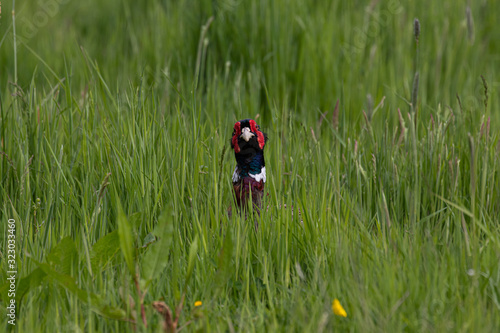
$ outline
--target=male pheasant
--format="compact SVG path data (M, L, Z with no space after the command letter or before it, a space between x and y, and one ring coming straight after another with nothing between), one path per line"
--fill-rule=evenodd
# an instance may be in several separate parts
M260 128L253 119L245 119L235 123L231 142L231 146L234 151L237 164L232 177L233 187L237 206L240 212L246 210L249 204L248 200L251 199L253 210L260 214L260 212L266 179L266 172L264 156L264 147L267 141L267 135L259 130Z

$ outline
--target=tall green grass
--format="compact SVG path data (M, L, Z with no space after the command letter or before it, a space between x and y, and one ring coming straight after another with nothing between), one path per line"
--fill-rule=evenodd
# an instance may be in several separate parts
M161 331L162 318L152 305L162 301L172 310L181 309L178 325L188 331L453 331L494 332L500 327L499 140L499 30L495 28L498 3L482 1L467 6L450 2L436 3L317 1L246 1L228 1L68 2L42 6L33 0L15 4L17 48L9 15L4 14L0 28L1 117L0 166L1 229L0 310L2 327L21 332L54 331ZM232 204L231 177L235 162L228 144L235 120L254 117L270 138L265 150L268 174L264 211L256 233L252 222L226 214ZM16 327L6 324L6 221L16 219L18 270ZM330 306L337 297L349 314L345 319L334 315ZM420 20L418 52L414 34L414 17ZM414 87L415 71L419 71L418 92ZM3 14L11 11L4 3Z

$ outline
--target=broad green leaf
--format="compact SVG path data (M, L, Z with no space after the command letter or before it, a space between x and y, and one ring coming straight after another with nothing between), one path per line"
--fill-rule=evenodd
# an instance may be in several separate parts
M120 250L120 241L119 237L118 230L114 230L116 231L111 232L98 240L93 246L90 252L90 258L92 270L94 273L102 271L113 259Z
M31 290L40 286L44 279L46 274L41 268L37 268L30 273L30 274L25 277L21 278L17 286L16 295L16 301L19 305L25 294L26 294Z
M57 272L68 275L72 273L72 268L74 264L78 259L78 254L73 240L69 237L64 237L51 251L47 257L48 264ZM16 289L16 301L20 303L25 294L31 290L38 287L43 281L46 275L46 274L41 268L37 268L26 276L20 279Z
M188 266L186 275L185 279L184 292L186 292L187 288L187 286L192 275L194 269L195 263L198 247L198 236L197 234L191 244L189 253Z
M78 258L78 254L74 242L69 236L62 239L51 251L47 257L48 263L57 271L68 275L72 273L72 269L73 265L77 262Z
M39 286L43 280L46 274L39 268L37 268L30 273L26 276L20 279L16 287L16 302L19 304L26 293L35 288ZM1 301L9 299L8 295L8 291L10 286L10 282L6 281L0 288L0 299Z
M216 279L217 287L223 287L224 283L225 285L230 275L231 262L233 253L233 244L230 230L225 235L223 246L219 254L218 263L217 277Z
M33 260L38 266L47 276L51 280L63 287L69 292L74 295L82 302L89 305L93 311L103 316L113 319L126 319L126 312L121 309L108 306L104 302L98 295L80 288L73 277L59 272L53 269L49 264L41 263Z
M167 214L163 213L162 214L152 234L156 237L157 241L151 244L143 258L142 263L142 276L148 284L152 280L158 277L159 274L164 270L168 263L169 257L169 252L173 235L173 225L167 218Z
M4 282L0 288L0 301L5 302L3 301L9 299L8 296L8 292L10 283L7 281L8 282Z
M128 268L132 276L135 278L136 273L135 268L134 241L132 235L132 229L129 223L127 218L122 209L121 205L119 201L117 201L118 213L117 221L120 246Z

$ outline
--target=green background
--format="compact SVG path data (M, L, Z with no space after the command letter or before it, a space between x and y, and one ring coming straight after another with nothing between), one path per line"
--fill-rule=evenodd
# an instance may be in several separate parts
M499 146L500 30L497 26L500 3L493 1L259 1L93 1L52 0L15 2L15 32L11 13L13 2L3 1L0 22L0 227L0 313L3 327L21 332L52 331L161 331L161 320L152 303L161 300L173 310L184 300L178 324L188 331L332 331L385 332L452 331L493 332L500 328ZM235 162L229 146L233 123L244 118L253 118L270 137L265 149L267 175L265 211L259 218L259 231L254 232L252 218L226 217L232 202L231 177ZM7 219L16 219L17 291L17 326L7 326ZM331 303L337 297L349 315L345 319L332 314ZM421 22L418 44L414 34L414 18ZM141 321L141 302L147 326Z

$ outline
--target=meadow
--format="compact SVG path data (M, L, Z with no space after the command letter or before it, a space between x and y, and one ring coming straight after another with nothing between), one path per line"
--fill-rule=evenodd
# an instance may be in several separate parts
M11 332L159 332L170 330L213 332L495 332L500 330L500 32L498 25L499 1L485 0L465 2L408 1L186 0L117 1L15 0L1 2L0 39L0 330ZM266 193L258 231L241 216L228 217L227 208L233 205L231 178L235 162L229 143L235 121L252 117L270 137L265 149L267 176ZM331 307L337 298L348 316L337 316ZM15 264L9 263L9 240L15 239ZM15 301L15 326L8 322L11 300ZM14 295L8 276L16 269Z

